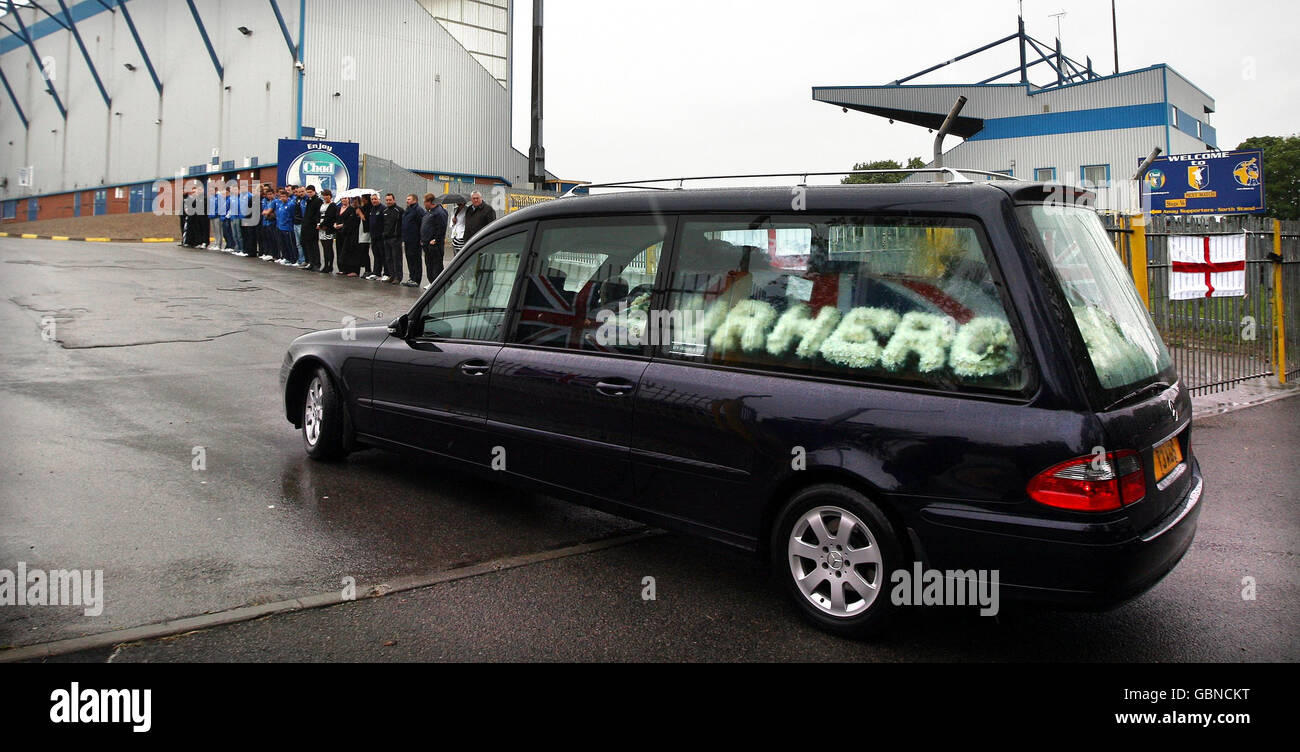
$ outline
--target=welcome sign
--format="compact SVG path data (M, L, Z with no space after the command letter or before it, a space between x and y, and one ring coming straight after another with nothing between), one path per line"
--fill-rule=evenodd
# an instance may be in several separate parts
M277 185L313 185L319 190L330 189L335 195L356 186L359 174L359 148L357 143L312 140L279 139L278 144L278 158Z
M1262 152L1258 150L1225 151L1173 155L1156 159L1140 178L1143 206L1152 214L1167 214L1184 215L1261 213L1265 211L1264 192L1264 174Z

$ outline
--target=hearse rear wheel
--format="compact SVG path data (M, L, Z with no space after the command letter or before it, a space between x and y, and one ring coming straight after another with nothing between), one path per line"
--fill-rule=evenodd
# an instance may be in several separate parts
M880 634L898 611L888 595L890 573L902 564L902 552L891 524L879 508L859 492L836 484L819 484L797 492L780 513L772 534L771 551L774 571L801 612L818 627L838 635L861 638Z

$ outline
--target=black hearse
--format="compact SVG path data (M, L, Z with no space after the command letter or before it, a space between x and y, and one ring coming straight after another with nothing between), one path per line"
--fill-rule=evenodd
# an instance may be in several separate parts
M996 572L1003 597L1104 608L1145 591L1175 566L1193 540L1203 482L1190 445L1191 405L1185 386L1085 192L1050 184L957 179L944 183L641 191L563 198L509 214L477 236L410 310L395 320L303 335L290 345L281 373L286 413L313 458L333 461L362 446L410 451L658 526L702 536L767 555L800 610L824 629L854 636L876 632L899 607L890 596L892 572Z

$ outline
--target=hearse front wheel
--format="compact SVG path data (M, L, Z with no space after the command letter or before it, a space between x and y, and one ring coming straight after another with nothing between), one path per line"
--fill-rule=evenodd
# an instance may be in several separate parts
M340 459L346 455L343 439L343 402L328 373L320 366L310 376L303 396L304 402L302 424L302 432L305 449L308 455L314 459L327 461Z
M867 637L879 634L898 611L889 594L890 573L903 564L901 549L891 524L877 506L861 494L849 488L833 484L821 484L798 491L778 516L770 546L774 570L801 612L817 626L832 633L852 637Z

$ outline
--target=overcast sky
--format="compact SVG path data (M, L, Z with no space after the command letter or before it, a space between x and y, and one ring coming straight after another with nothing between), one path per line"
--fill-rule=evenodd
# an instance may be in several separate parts
M548 0L545 5L545 142L548 170L563 177L598 181L690 175L849 169L854 162L930 155L933 136L927 130L812 101L813 85L883 85L1016 31L1016 0L891 0L791 0ZM1253 135L1290 135L1300 130L1300 72L1295 67L1300 5L1293 0L1118 0L1120 70L1130 70L1165 62L1215 98L1217 112L1210 116L1224 150ZM1113 67L1109 0L1023 0L1028 33L1049 43L1056 35L1055 12L1066 11L1060 22L1065 54L1079 61L1091 55L1095 70L1109 75ZM532 0L517 0L515 7L514 145L527 154ZM1018 65L1018 47L1011 43L922 77L918 83L971 83ZM1031 79L1043 84L1048 71L1042 66L1031 70Z

